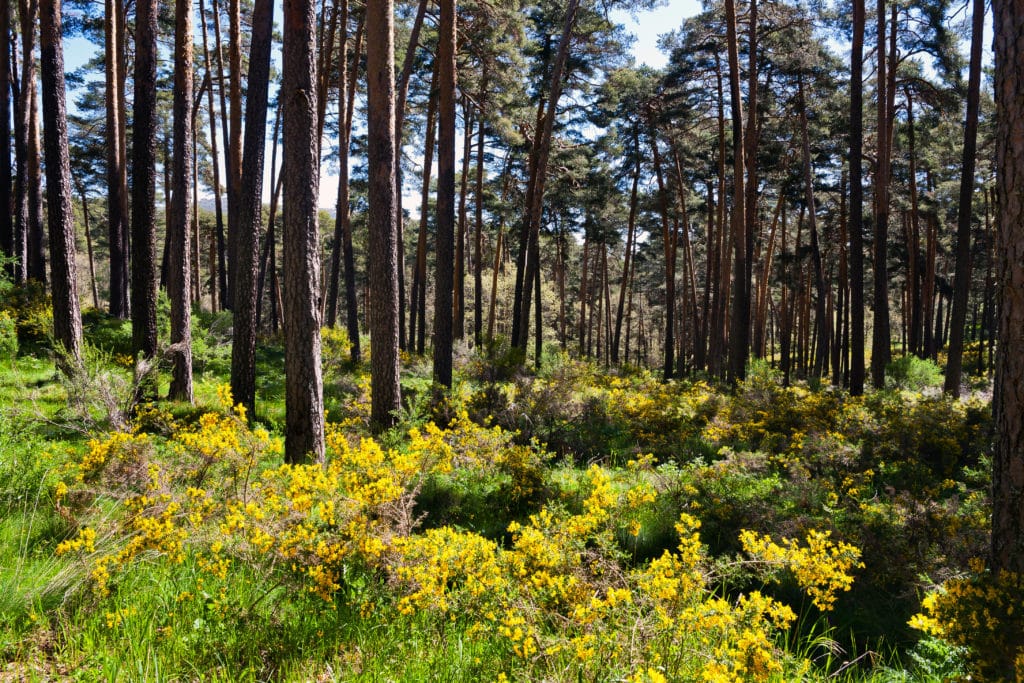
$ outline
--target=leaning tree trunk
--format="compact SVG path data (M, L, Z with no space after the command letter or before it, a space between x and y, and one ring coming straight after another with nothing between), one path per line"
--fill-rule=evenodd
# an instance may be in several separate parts
M959 396L962 364L964 333L971 275L970 250L975 163L979 115L981 69L985 6L984 0L974 0L967 105L958 211L956 258L951 316L951 330L945 379L944 390L955 397Z
M367 153L369 170L368 213L370 271L369 284L374 303L369 312L372 349L371 362L371 422L374 429L381 430L394 425L400 405L398 338L399 328L397 217L394 159L395 138L393 0L380 0L366 6L367 79L369 111Z
M156 148L157 115L156 104L157 50L156 40L158 0L137 0L135 38L135 60L132 157L132 243L134 256L131 261L131 303L133 350L137 360L152 358L156 354L158 342L156 308L157 303L156 236L155 232Z
M544 190L553 129L563 85L563 75L568 61L573 33L580 4L579 0L569 0L553 67L546 102L547 109L538 131L534 135L533 146L534 150L533 173L527 195L529 200L523 217L525 241L519 248L526 250L523 266L522 289L520 305L512 312L518 324L514 329L512 342L525 352L527 345L531 299L531 285L539 268L539 230L543 206ZM521 283L517 272L517 286Z
M81 361L82 327L77 290L75 259L75 239L66 115L64 70L62 44L60 0L43 0L40 4L40 35L43 112L47 134L45 140L49 239L51 254L53 314L55 339L62 345L70 360L77 365Z
M256 308L259 259L259 236L262 230L262 189L270 64L273 28L273 0L256 0L254 8L245 119L245 147L242 163L241 193L239 209L236 280L234 290L234 335L232 349L231 382L234 400L247 408L251 417L255 412L255 361L257 322Z
M193 400L191 343L190 255L190 239L189 220L191 213L192 148L193 48L192 0L178 0L175 5L174 88L173 117L174 141L173 155L171 220L168 229L169 258L168 293L171 304L171 342L173 365L169 398L189 402Z

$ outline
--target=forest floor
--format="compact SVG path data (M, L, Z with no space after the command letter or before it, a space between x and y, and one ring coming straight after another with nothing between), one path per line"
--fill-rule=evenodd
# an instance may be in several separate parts
M701 381L664 382L640 368L610 370L551 351L538 372L525 372L496 354L462 353L454 388L443 405L431 402L430 365L411 356L403 362L404 407L398 427L375 437L368 431L369 368L348 363L345 335L324 331L325 399L329 426L327 465L282 465L283 351L272 341L260 347L258 413L251 417L232 404L228 383L231 329L223 316L200 316L195 328L196 406L160 402L131 407L130 325L94 314L87 316L87 368L72 382L59 375L44 343L25 341L18 356L0 360L0 680L486 680L613 681L840 680L941 681L963 676L979 655L942 639L930 591L975 569L988 544L990 404L978 395L958 401L941 396L939 368L920 361L894 366L891 388L861 397L801 383L786 388L767 363L757 363L735 392Z

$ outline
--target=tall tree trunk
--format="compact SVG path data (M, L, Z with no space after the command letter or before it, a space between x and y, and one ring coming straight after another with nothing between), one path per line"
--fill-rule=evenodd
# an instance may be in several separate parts
M743 281L747 313L747 325L746 340L749 354L751 320L754 302L752 293L755 234L759 234L757 155L759 142L758 111L758 0L750 0L748 9L747 124L743 132L744 164L746 169L744 215L745 262L746 270Z
M328 294L325 313L327 327L334 327L337 322L342 246L344 238L344 228L349 218L348 211L348 199L339 179L339 189L335 215L335 224L328 281ZM347 67L349 0L339 0L341 34L339 42L338 110L339 144L338 155L340 172L343 166L347 177L348 151L342 144L346 136L344 129L346 118L347 96ZM324 87L320 90L326 98L328 88ZM320 61L330 65L330 56ZM326 102L319 102L320 108L325 111ZM327 80L327 74L321 74L321 81ZM318 139L322 138L322 132Z
M294 463L309 460L322 462L324 457L324 425L320 330L319 287L320 281L318 211L319 164L316 123L315 25L316 19L314 0L284 0L284 37L281 92L284 148L282 170L284 186L284 266L286 282L284 316L286 388L286 416L285 459Z
M839 228L840 232L839 249L839 259L835 317L837 329L832 361L833 375L832 383L837 386L845 386L844 374L848 359L848 312L849 308L848 297L848 243L847 172L845 168L841 175L840 186L840 205Z
M404 213L402 207L402 157L405 111L409 84L414 65L419 42L419 38L428 0L420 0L411 30L401 72L396 83L395 139L396 207L396 238L398 247L399 329L400 348L405 349L405 317L406 298L404 248ZM414 299L410 308L414 308L416 304Z
M180 0L175 4L174 87L173 120L174 138L171 221L168 226L169 264L168 292L171 304L171 338L173 366L169 398L193 402L191 339L190 260L191 255L189 221L191 212L192 140L191 112L193 93L193 33L191 0Z
M495 250L492 274L486 339L489 343L493 341L494 337L495 314L499 272L501 260L501 254L503 247L503 238L504 228L503 224L499 224L495 246Z
M369 286L375 303L368 312L372 342L371 369L371 422L374 429L386 429L394 424L400 404L399 369L399 317L397 221L394 130L395 126L393 0L381 0L366 6L368 104L369 108L367 153L369 169L368 214L370 267Z
M850 242L849 266L850 286L851 335L850 348L851 356L849 385L850 393L855 396L863 393L866 370L865 365L865 327L863 241L863 177L862 172L863 138L863 50L865 23L865 0L853 0L853 36L851 54L849 165L850 183L850 218L849 222Z
M211 285L211 293L216 292L215 300L219 299L223 308L228 309L232 305L228 298L228 291L226 257L225 230L221 193L220 166L217 139L213 86L214 78L208 42L205 5L204 0L199 0L205 70L211 83L207 93L210 133L211 155L215 212L216 259L211 261L211 271L213 275Z
M455 24L455 0L440 0L441 11L437 59L439 100L438 115L438 160L436 257L433 372L434 382L450 389L452 381L453 308L454 267L455 191L455 144L456 112L455 97L456 83L455 60L457 51Z
M731 214L731 224L734 254L733 289L729 336L729 380L736 383L745 377L745 368L749 351L750 323L748 249L748 233L753 226L745 226L746 210L746 198L744 190L744 146L740 76L738 61L737 22L734 0L725 0L729 68L730 104L732 112L732 123L734 159L734 196Z
M484 186L485 164L485 115L486 99L489 81L486 62L483 69L481 90L482 94L478 106L477 155L474 199L475 223L473 267L474 283L474 344L479 347L482 342L482 320L483 310L482 299L483 295L482 284L482 258Z
M521 312L529 283L525 281L530 239L530 225L527 219L520 221L518 252L516 256L516 277L513 296L513 308L511 332L511 347L520 349L520 337L527 333L520 330L523 318ZM543 127L546 102L543 95L539 98L530 150L527 163L527 181L525 191L525 202L528 207L533 201L533 194L536 188L537 165L539 160L538 136ZM542 55L544 66L548 63L550 48L550 39L546 39L543 46ZM525 339L522 343L525 350Z
M657 179L659 212L662 234L665 276L664 360L663 369L663 377L666 381L673 376L675 339L674 334L675 312L675 266L676 262L675 231L670 228L669 217L668 191L664 181L660 153L653 125L651 125L650 141Z
M228 0L229 30L228 42L229 120L229 135L225 138L226 155L230 160L226 162L228 193L228 226L227 235L228 267L227 271L231 301L235 300L234 290L236 281L238 248L238 236L241 198L242 128L242 87L240 7L240 0Z
M132 243L134 256L131 260L131 309L133 349L136 361L153 358L157 350L157 284L156 211L155 202L156 180L156 142L157 120L156 96L157 60L157 0L137 0L135 27L135 56L132 157ZM156 388L147 387L147 393Z
M281 120L281 114L280 101L278 101L271 150L271 166L270 173L271 193L264 249L260 264L260 268L257 280L257 327L261 324L262 316L263 294L265 290L268 270L272 270L276 274L276 224L278 200L283 182L283 176L278 173L277 160L277 154ZM272 283L270 300L271 306L271 329L276 334L278 327L278 314L277 297L272 293L276 292ZM271 277L271 283L276 282L276 277Z
M634 125L633 135L634 149L634 170L630 196L629 212L627 222L627 236L624 257L623 273L620 286L616 314L614 332L611 344L611 363L618 364L619 356L621 333L628 280L630 273L633 244L634 243L638 201L638 186L640 174L640 155L639 132L638 126Z
M0 197L0 251L3 256L13 259L15 255L14 232L14 224L11 208L12 179L10 170L11 154L11 66L10 51L11 45L10 2L2 2L0 6L0 122ZM5 266L5 274L13 279L14 265L12 261Z
M995 445L993 461L993 490L992 565L995 571L1024 573L1024 238L1024 96L1024 7L1019 0L995 0L993 4L995 40L996 155L1000 268L999 350L996 361L994 403ZM1009 681L1014 677L1014 660L1024 643L1024 636L1018 628L1007 638L1009 645L1001 671Z
M39 10L42 94L46 131L46 161L49 241L51 254L54 336L76 366L81 360L82 326L77 289L75 237L66 116L64 66L63 61L60 0L42 0ZM65 368L65 372L71 372L72 368Z
M813 172L808 131L806 103L802 75L798 80L798 90L804 171L805 201L809 222L811 252L813 263L816 293L815 320L817 344L813 370L814 377L823 377L827 373L829 353L831 341L831 321L826 311L827 289L818 235L813 187Z
M30 279L45 285L47 281L46 272L46 258L44 242L43 189L41 169L42 155L40 112L38 88L30 87L31 103L28 156L29 190L28 204L29 210L28 253L28 274Z
M361 355L358 316L358 302L356 288L355 265L349 205L349 170L347 161L351 136L353 114L359 61L364 30L364 17L360 19L355 38L353 64L349 77L344 116L343 134L340 144L345 162L341 166L339 177L339 194L338 205L344 209L339 215L342 221L342 255L346 296L346 324L351 346L351 358L354 363L359 362ZM341 105L339 101L339 116L341 112Z
M104 21L105 37L106 118L107 188L108 235L110 280L109 310L111 315L120 318L126 318L129 312L128 291L127 216L123 211L126 206L126 169L121 166L123 154L121 147L124 122L121 118L120 93L122 78L120 71L123 39L120 32L122 21L120 16L122 9L120 0L106 0Z
M579 327L579 352L581 356L585 355L586 349L586 339L587 303L589 250L590 244L589 233L585 233L582 256L581 277L579 295L580 304Z
M15 283L23 283L27 279L28 257L27 249L28 241L28 180L27 161L28 139L27 100L24 95L25 88L19 87L17 56L18 42L15 34L11 47L12 62L11 67L14 135L15 171L14 184L14 224L12 241L14 258L13 267L13 274ZM18 2L19 25L23 25L20 20L26 11L24 2ZM23 54L21 69L22 77L20 82L24 82L25 59Z
M890 336L887 255L887 238L889 218L889 182L891 155L890 146L887 63L886 56L886 0L877 0L877 78L877 166L875 174L875 215L873 257L874 291L873 296L874 312L871 363L872 382L876 389L884 387L885 370L890 358Z
M970 250L975 164L979 115L981 69L985 6L984 0L973 0L972 36L967 98L967 105L958 211L955 272L953 290L951 329L944 390L955 397L959 397L965 323L971 276Z
M232 172L231 167L232 159L229 148L231 134L229 124L228 86L226 85L220 8L218 0L211 0L211 16L214 29L214 55L216 64L222 139L224 143L224 173L227 198L228 222L234 205L231 198L232 188L231 184ZM230 231L227 237L223 234L218 234L218 245L219 249L218 260L222 281L221 298L224 309L229 310L234 301L230 289L231 282L229 274L230 259L233 255L230 246ZM222 224L219 229L223 231L228 227Z
M232 348L231 382L234 400L246 407L250 416L255 414L255 360L257 324L256 316L257 284L257 273L259 265L259 236L262 230L262 194L270 64L273 26L273 0L256 0L253 13L245 123L245 147L242 163L241 193L239 210L237 263L234 308L234 336Z
M99 309L100 306L96 278L95 269L94 252L92 242L90 220L90 214L88 204L88 199L84 185L80 182L76 182L76 188L79 194L82 209L84 233L86 240L90 282L90 289L94 308Z
M468 99L464 95L462 101L464 127L463 136L462 168L460 178L459 201L457 216L457 228L455 244L453 302L453 334L455 339L462 340L465 336L465 273L467 218L467 199L469 184L469 172L472 155L472 145L473 115Z
M539 228L542 214L544 189L552 135L562 88L563 75L570 51L572 35L579 7L579 0L568 0L565 18L552 70L551 80L546 102L547 108L539 135L535 134L533 143L536 161L524 220L528 241L520 248L526 248L526 260L524 266L522 307L512 313L519 319L519 337L512 342L525 351L528 334L531 297L529 284L539 268Z
M38 10L38 0L19 0L18 5L22 50L20 101L18 107L19 118L16 132L20 163L17 168L16 197L18 202L16 240L16 249L20 256L20 280L32 279L45 282L45 266L42 253L42 229L39 196L40 191L38 129L37 113L34 102L36 90L35 27Z
M425 345L425 326L426 258L429 215L430 182L432 175L433 160L435 144L437 99L436 88L438 67L436 63L432 74L427 109L421 196L420 216L411 300L408 331L409 337L407 347L417 349L417 353L423 353ZM417 345L417 329L424 340L422 344Z
M907 110L907 137L908 141L910 206L908 250L908 270L907 274L909 303L910 308L908 341L911 353L921 354L921 275L919 211L917 180L916 136L913 100L911 89L906 88Z

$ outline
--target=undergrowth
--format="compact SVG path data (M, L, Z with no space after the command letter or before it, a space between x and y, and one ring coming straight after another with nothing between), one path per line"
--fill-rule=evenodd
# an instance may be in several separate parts
M428 366L410 358L402 382L407 399L400 427L376 439L368 435L369 382L365 367L346 362L346 337L329 335L327 465L282 465L280 386L265 378L257 416L246 415L222 384L227 339L222 318L201 319L199 406L120 404L131 391L130 368L118 354L125 328L103 323L85 388L59 382L52 364L23 353L0 371L0 660L14 678L268 680L834 680L939 681L970 675L994 680L989 652L1009 652L996 624L983 631L966 627L999 596L1013 596L1013 577L989 579L975 560L987 546L987 403L897 388L855 399L839 391L782 386L768 368L760 368L733 394L701 382L662 382L641 370L616 374L552 353L540 373L490 372L485 358L470 358L444 405L432 404ZM269 346L260 353L261 377L279 377L280 352Z

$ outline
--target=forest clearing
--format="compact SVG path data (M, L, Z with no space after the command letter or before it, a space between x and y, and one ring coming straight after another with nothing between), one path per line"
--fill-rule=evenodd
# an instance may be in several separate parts
M1024 681L1024 9L1017 0L950 2L746 0L695 4L647 0L208 0L20 1L0 4L0 200L0 388L0 680L889 681Z

